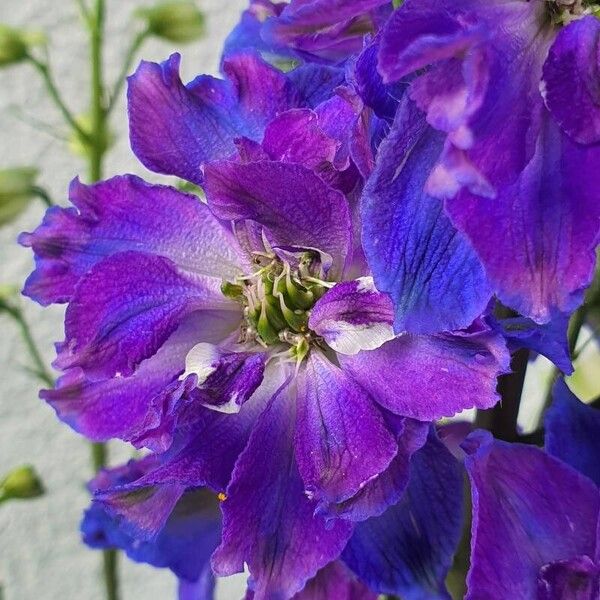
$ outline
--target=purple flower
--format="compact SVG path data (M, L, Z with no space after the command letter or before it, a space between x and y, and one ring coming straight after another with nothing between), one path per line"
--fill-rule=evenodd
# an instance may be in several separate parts
M376 289L363 257L356 200L364 179L373 168L372 135L362 101L347 83L332 90L332 77L313 81L303 73L282 74L247 52L224 62L225 81L202 76L186 87L178 79L176 57L161 66L144 62L129 82L129 105L132 146L146 166L201 184L208 203L169 187L149 185L130 175L87 186L74 181L69 198L75 207L50 209L40 227L20 240L35 251L37 264L24 292L43 303L67 302L64 339L54 365L63 371L55 389L42 392L63 420L92 440L119 438L153 450L153 466L136 478L103 490L96 499L138 539L158 535L193 489L208 488L224 496L222 540L211 560L217 576L249 569L254 598L292 597L342 554L349 565L378 592L444 594L444 580L461 527L461 477L446 449L429 430L427 422L471 407L488 408L497 403L496 378L508 369L509 356L503 336L482 316L491 292L485 287L477 298L466 300L464 314L442 334L437 326L406 334L388 296ZM412 282L411 298L429 295L426 275ZM417 227L407 234L407 260L422 235ZM391 573L384 559L391 547L402 556ZM421 250L422 261L435 260L435 244ZM410 547L420 547L418 566L406 557ZM437 486L448 490L447 497L430 497ZM416 538L407 516L422 524Z
M378 87L401 82L406 92L394 124L395 136L405 144L383 149L373 182L367 185L365 227L369 241L380 245L366 249L379 288L393 295L398 323L411 319L422 329L416 302L405 293L405 267L396 272L399 232L409 227L406 216L416 199L438 213L442 210L434 199L443 198L446 215L441 213L431 234L432 242L439 246L440 264L448 266L446 278L433 272L425 302L432 303L445 285L454 286L439 307L438 326L468 321L481 305L481 264L499 300L541 325L563 313L570 314L580 303L592 277L600 223L600 200L596 166L600 157L599 135L600 104L596 82L598 64L597 42L600 24L579 2L448 0L407 0L389 19L376 43L379 71L383 78ZM397 166L407 162L398 181L387 181L387 160ZM414 126L409 123L416 108L423 121ZM402 185L409 201L393 194ZM375 207L386 203L390 206L382 217ZM362 80L371 91L375 83L363 74ZM465 285L461 296L454 290L459 281ZM385 222L379 240L372 232Z
M513 598L517 600L593 599L600 593L600 535L597 527L600 514L600 500L598 462L598 442L600 431L600 412L584 405L569 391L564 382L559 381L554 388L554 403L546 418L546 452L534 447L495 441L485 432L474 432L463 445L468 453L465 463L471 480L473 501L473 523L471 565L468 577L468 600Z

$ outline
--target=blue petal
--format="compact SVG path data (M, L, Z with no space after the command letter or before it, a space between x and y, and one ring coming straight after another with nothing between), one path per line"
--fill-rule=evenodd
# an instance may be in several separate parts
M490 288L480 262L469 244L452 225L439 201L426 195L423 190L426 177L441 148L441 137L427 126L423 116L407 98L402 103L389 136L381 145L375 169L366 186L362 200L363 222L363 241L367 258L373 271L377 289L389 293L395 306L395 330L417 333L430 333L466 327L483 311L491 295Z
M407 491L398 504L391 507L381 516L370 519L357 525L353 536L343 554L343 558L350 568L374 590L383 593L399 595L405 600L419 600L449 598L443 584L461 535L463 515L463 480L461 467L432 431L427 444L413 456L411 463L411 475Z
M560 379L555 384L553 390L554 401L546 415L545 422L546 433L545 444L547 452L565 462L600 485L600 411L579 401L569 389L564 381Z

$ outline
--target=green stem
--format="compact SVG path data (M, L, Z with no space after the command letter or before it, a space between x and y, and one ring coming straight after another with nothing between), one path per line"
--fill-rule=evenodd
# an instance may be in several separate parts
M20 308L13 306L3 306L4 310L15 320L19 327L24 341L35 366L34 370L39 379L44 383L50 387L54 387L54 381L52 376L48 370L38 349L28 324Z
M103 163L104 155L106 151L106 128L107 110L104 103L104 91L102 54L105 10L104 0L95 0L93 8L89 14L88 23L90 35L91 83L91 138L89 146L89 178L92 183L102 179ZM119 600L118 569L118 555L115 549L108 549L103 551L103 575L107 600ZM106 445L101 443L93 443L92 448L92 463L95 472L107 466L108 453Z
M46 190L38 186L33 186L31 190L33 194L42 200L47 207L51 207L54 206L54 203Z
M106 111L109 115L113 109L124 86L128 74L131 69L135 56L142 45L149 35L149 31L145 30L138 34L134 39L127 53L121 70L115 84Z
M48 63L43 62L28 54L28 59L33 66L38 70L43 79L50 96L68 124L74 129L83 140L88 141L90 136L82 128L77 122L75 118L63 100L52 76Z

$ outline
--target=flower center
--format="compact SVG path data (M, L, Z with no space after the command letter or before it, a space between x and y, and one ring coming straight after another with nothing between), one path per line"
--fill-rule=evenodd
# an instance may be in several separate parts
M273 253L255 253L256 271L250 275L236 278L234 282L224 281L220 289L224 295L237 301L243 306L244 318L240 334L240 343L256 342L264 347L284 344L290 346L292 354L299 361L303 359L316 337L309 329L308 324L311 309L331 284L323 280L324 272L318 252L306 251L288 261L282 259Z
M548 3L550 13L553 23L560 25L566 25L575 20L589 14L595 14L598 10L598 4L585 0L553 0Z

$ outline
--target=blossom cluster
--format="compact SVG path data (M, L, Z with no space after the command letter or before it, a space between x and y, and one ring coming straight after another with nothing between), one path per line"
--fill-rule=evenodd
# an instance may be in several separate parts
M120 547L133 559L172 569L180 581L180 599L211 599L216 577L249 571L247 597L257 600L370 600L385 592L410 600L448 598L446 580L467 520L472 520L468 599L552 600L598 598L600 569L600 413L579 401L559 378L545 422L546 448L495 441L488 432L442 425L439 421L468 409L488 409L498 404L497 379L510 372L511 353L522 347L550 358L565 375L573 371L566 341L567 324L592 280L600 228L600 94L599 55L600 23L588 3L577 0L407 0L398 8L389 0L253 0L224 44L220 79L203 74L184 86L177 53L161 64L142 62L127 83L131 148L147 169L186 180L186 186L152 185L128 174L90 185L72 181L68 208L50 207L39 227L19 240L35 252L36 266L23 292L43 305L66 303L65 340L57 345L58 384L40 393L63 421L92 441L123 440L142 450L142 458L99 473L89 485L94 499L81 524L85 542L94 547ZM470 480L472 512L463 498L465 472Z

